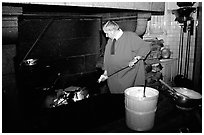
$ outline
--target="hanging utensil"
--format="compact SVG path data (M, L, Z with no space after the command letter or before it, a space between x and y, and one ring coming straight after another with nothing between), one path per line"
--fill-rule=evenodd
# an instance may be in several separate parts
M190 41L191 39L190 32L188 29L187 35L188 33L187 37L187 41L186 52L185 60L185 64L184 77L188 78L188 66L189 60L190 46Z
M188 29L187 43L186 55L185 68L184 76L187 78L188 78L188 73L189 65L189 61L190 57L189 59L190 54L190 50L191 38L191 32L192 26L193 25L189 24Z
M183 51L183 42L184 34L183 29L183 25L181 25L180 39L179 46L179 50L178 63L178 73L181 74L182 67L182 63Z
M182 38L179 40L181 40L180 44L181 42L181 52L178 53L181 53L181 61L180 66L179 75L175 76L174 81L177 87L183 87L192 88L193 84L192 85L192 81L187 78L188 76L189 59L190 53L190 38L191 40L190 32L191 26L192 25L188 24L187 31L187 42L186 49L185 64L184 72L182 75L182 62L183 64L182 59L184 58L182 58L183 56L183 34L181 31L181 36ZM184 27L181 28L184 29Z
M184 25L181 25L180 37L179 48L178 64L178 75L175 76L174 81L177 87L178 86L182 84L180 83L181 81L184 77L182 74L182 67L183 61L182 63L183 55L183 46L184 32Z

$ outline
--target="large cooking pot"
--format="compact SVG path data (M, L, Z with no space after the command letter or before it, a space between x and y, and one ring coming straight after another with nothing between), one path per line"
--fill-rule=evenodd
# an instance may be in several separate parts
M173 100L174 100L177 107L181 109L191 109L200 105L201 105L202 101L202 97L201 94L193 90L187 88L181 87L171 87L163 81L160 79L159 81L169 88L168 91L173 98Z

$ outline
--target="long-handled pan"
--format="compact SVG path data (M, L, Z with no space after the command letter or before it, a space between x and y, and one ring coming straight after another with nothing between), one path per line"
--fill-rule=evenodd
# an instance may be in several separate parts
M191 32L193 28L193 27L192 23L193 25L193 21L192 19L189 25L188 24L187 39L186 53L185 60L185 65L184 74L183 83L183 87L185 87L192 88L193 86L193 84L191 80L189 79L188 78L189 63L190 50L191 38Z
M31 66L34 64L29 65L31 64L29 63L35 63L35 65L37 60L36 59L32 59L26 60L27 57L36 45L38 43L45 32L49 27L52 23L53 21L53 19L50 19L49 21L43 29L41 33L39 35L35 41L26 54L23 58L19 65L20 65L20 68L23 63L24 63Z
M183 31L184 27L182 25L181 28L180 37L179 50L178 63L178 71L181 76L182 67L182 63L183 51L183 43L184 33L184 29Z
M184 76L187 78L188 78L188 72L189 66L189 62L190 56L189 58L190 54L190 51L191 37L192 32L193 28L192 30L194 22L193 20L192 20L188 28L188 32L187 43L186 55L185 68Z
M170 90L167 91L171 93L170 94L173 98L173 99L175 102L176 106L180 108L191 109L195 107L200 106L202 103L202 98L201 94L197 92L187 88L181 87L173 87L175 88L170 87L170 86L160 79L159 81L163 84Z

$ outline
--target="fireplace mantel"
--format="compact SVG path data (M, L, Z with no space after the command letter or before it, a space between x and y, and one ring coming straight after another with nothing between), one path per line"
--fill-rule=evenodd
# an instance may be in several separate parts
M139 10L146 11L163 12L165 8L165 2L25 2L22 4L34 4L47 5L51 5L68 6L86 7L87 7L110 8L122 9Z

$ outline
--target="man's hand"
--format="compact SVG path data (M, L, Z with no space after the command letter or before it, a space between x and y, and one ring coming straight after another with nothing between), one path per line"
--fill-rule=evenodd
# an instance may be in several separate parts
M133 60L129 62L129 67L132 68L136 62L140 60L141 58L141 56L136 56L136 58L135 56Z
M102 82L100 81L104 81L109 78L107 77L109 76L102 74L98 80L98 83Z

